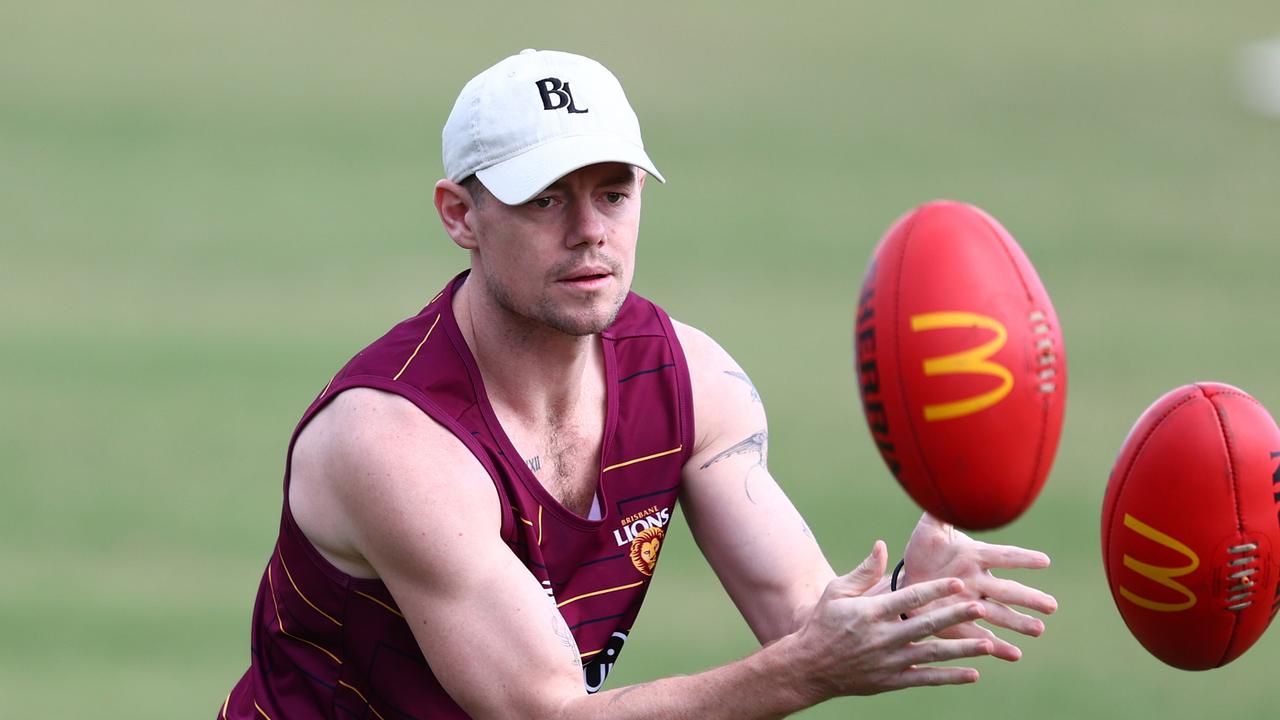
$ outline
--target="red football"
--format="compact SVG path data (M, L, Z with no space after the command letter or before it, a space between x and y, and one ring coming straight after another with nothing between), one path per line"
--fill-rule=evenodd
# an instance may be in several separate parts
M990 529L1009 523L1031 505L1045 481L1056 452L1065 408L1066 362L1058 318L1039 277L1015 240L994 218L970 204L936 200L916 208L895 222L873 253L862 288L855 326L855 362L864 410L873 438L890 470L912 498L932 515L966 529Z
M1101 548L1110 590L1121 615L1131 632L1148 651L1167 664L1190 671L1222 667L1245 652L1266 630L1275 611L1277 580L1275 549L1280 538L1275 485L1280 482L1280 430L1266 410L1245 392L1225 384L1200 383L1177 388L1160 398L1138 419L1122 446L1106 490L1101 517Z

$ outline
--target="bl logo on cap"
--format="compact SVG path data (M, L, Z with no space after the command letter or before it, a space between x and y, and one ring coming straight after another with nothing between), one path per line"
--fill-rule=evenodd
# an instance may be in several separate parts
M568 113L588 113L589 109L579 109L575 106L569 82L562 82L559 78L549 77L535 82L540 94L545 110L554 110L565 108Z

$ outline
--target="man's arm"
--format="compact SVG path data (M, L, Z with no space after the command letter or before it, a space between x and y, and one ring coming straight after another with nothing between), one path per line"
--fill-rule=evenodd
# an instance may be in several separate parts
M758 394L738 364L712 339L690 326L674 323L690 367L697 432L694 454L685 469L681 501L698 545L760 641L766 644L801 627L825 585L835 576L807 526L773 478L767 465L768 433L764 409ZM1020 606L1048 614L1056 609L1056 600L1041 591L990 575L991 568L1045 568L1050 562L1045 554L1020 548L979 543L926 515L916 528L906 550L909 581L956 577L965 582L965 591L935 603L981 602L987 622L1033 637L1043 632L1043 622L1009 607ZM1021 650L977 624L967 623L942 631L941 637L983 639L992 643L992 654L1005 660L1017 660ZM887 581L868 589L871 595L889 590Z
M557 609L539 584L500 538L500 498L487 472L461 442L404 398L372 389L353 389L342 393L306 427L295 447L289 502L300 527L327 557L343 561L340 567L380 578L390 591L438 680L456 701L474 717L536 717L564 698L584 693L578 651Z
M960 592L963 585L954 579L923 582L904 592L867 598L863 595L882 577L888 554L881 542L860 568L829 583L804 627L748 657L707 672L586 695L576 647L561 616L538 583L501 540L498 498L489 476L459 441L401 397L361 388L343 393L305 429L297 444L290 501L303 531L330 557L342 559L347 567L365 566L388 586L440 683L467 712L477 718L776 718L837 695L866 694L913 685L973 682L975 671L956 667L918 667L924 663L989 653L990 641L979 639L921 640L934 633L982 615L979 602L945 604L926 611L925 606ZM897 619L904 611L914 614L908 623Z
M692 327L676 322L676 328L690 368L696 431L694 452L684 469L681 504L699 547L762 645L799 629L823 591L836 576L803 518L772 476L768 466L769 433L763 401L742 368L712 339Z

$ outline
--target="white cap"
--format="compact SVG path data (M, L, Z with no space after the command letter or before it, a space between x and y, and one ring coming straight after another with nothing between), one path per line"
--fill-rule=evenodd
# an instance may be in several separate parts
M525 50L499 62L465 84L442 131L445 177L456 182L474 174L497 199L508 205L524 203L561 177L580 168L601 162L620 162L639 167L658 180L665 181L644 150L638 121L616 77L598 62L569 52Z

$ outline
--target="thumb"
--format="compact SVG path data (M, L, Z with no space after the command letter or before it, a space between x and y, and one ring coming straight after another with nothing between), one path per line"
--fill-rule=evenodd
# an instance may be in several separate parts
M854 596L864 594L883 578L887 567L888 556L887 547L883 540L877 540L873 546L870 554L851 572L837 579L833 584L833 589L842 595L849 595Z

